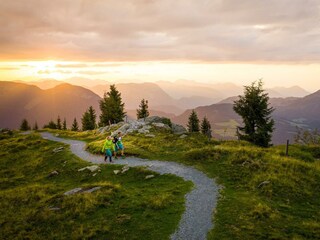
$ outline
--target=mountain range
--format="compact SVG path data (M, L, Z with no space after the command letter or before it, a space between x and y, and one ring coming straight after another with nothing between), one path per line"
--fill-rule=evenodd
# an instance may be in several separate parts
M33 125L36 120L38 125L42 126L52 120L56 121L58 114L62 119L65 117L70 126L73 119L77 116L78 122L83 113L89 106L93 106L99 112L99 103L100 97L91 91L85 88L64 83L50 89L45 90L41 89L36 86L19 83L7 82L0 82L0 128L18 128L23 118L28 119L29 123Z
M200 119L206 115L213 127L214 136L221 138L235 138L236 127L241 123L241 119L232 109L233 101L239 97L235 96L243 88L233 84L205 84L181 80L174 83L162 81L154 83L121 83L116 85L125 104L128 117L135 118L136 111L142 98L148 99L151 114L168 117L174 122L186 125L191 109L195 109ZM84 87L51 79L26 83L18 82L0 82L0 128L18 128L23 118L27 118L32 125L36 120L41 127L51 120L55 120L59 114L63 120L64 116L70 125L75 116L79 122L83 113L89 106L93 106L99 116L99 101L105 92L109 90L110 83L100 80L93 80ZM320 91L311 94L299 87L291 87L289 88L275 88L267 91L281 92L281 94L289 97L270 97L270 104L276 109L272 116L276 122L276 128L273 139L274 143L281 143L287 139L291 139L297 127L310 128L320 128L319 108L318 104L320 99ZM66 80L70 82L84 83L86 79L73 79ZM221 98L231 92L233 97ZM176 89L176 95L173 94ZM307 96L299 97L307 94Z

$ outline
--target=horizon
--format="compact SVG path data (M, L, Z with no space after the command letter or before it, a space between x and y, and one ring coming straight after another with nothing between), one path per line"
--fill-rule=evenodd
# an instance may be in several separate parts
M299 86L310 92L320 90L320 29L318 24L320 16L320 3L312 0L306 4L300 1L276 1L260 2L248 0L235 4L235 1L175 1L164 0L158 1L130 0L120 4L116 0L100 1L57 1L48 3L40 0L23 1L18 0L13 3L6 1L0 1L0 14L3 28L0 32L0 80L7 81L21 80L26 81L33 81L46 78L61 80L76 77L105 80L112 83L129 82L145 82L168 81L172 82L182 79L212 84L229 82L243 86L262 78L266 88Z

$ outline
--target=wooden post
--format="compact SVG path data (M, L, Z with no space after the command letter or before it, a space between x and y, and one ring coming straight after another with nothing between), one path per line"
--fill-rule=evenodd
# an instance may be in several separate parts
M289 148L289 140L287 140L286 149L286 156L288 156Z

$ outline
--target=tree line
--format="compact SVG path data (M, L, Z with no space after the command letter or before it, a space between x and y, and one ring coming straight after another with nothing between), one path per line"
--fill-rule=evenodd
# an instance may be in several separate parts
M239 140L244 140L252 143L258 146L265 147L271 146L272 133L274 130L274 125L275 123L271 116L272 113L275 109L269 106L269 97L263 88L263 84L262 80L258 80L260 81L254 82L250 85L244 87L244 94L239 96L238 100L234 101L233 109L242 119L243 125L237 127L237 136ZM210 123L205 116L202 121L200 127L199 119L196 112L192 110L188 120L188 128L189 132L201 132L211 137L211 127Z
M275 108L269 107L269 96L263 89L263 84L262 80L257 81L248 86L244 86L244 94L239 96L239 99L234 102L233 108L236 113L242 117L243 122L242 126L237 126L237 135L239 140L249 141L258 146L267 147L271 145L272 132L274 131L274 120L270 117ZM99 126L104 126L123 121L126 115L120 92L116 89L115 85L110 85L110 92L105 92L103 97L99 102L99 107L101 111L98 125L96 122L96 113L91 105L83 114L81 120L83 131L88 130L92 130ZM201 124L196 112L192 110L189 117L187 126L189 132L200 132L211 138L211 125L206 116L202 119ZM136 113L137 119L149 117L148 100L142 99ZM66 118L62 123L59 115L56 122L51 120L48 124L44 125L44 128L61 129L66 131L67 128ZM19 129L24 131L32 129L25 118L23 120ZM71 129L73 131L79 131L79 127L76 117L74 119ZM37 130L39 125L35 122L33 129Z
M103 97L99 102L99 106L101 113L99 117L99 123L96 122L97 117L96 113L93 107L91 105L83 114L81 120L82 127L82 131L91 130L95 129L99 126L104 126L109 125L123 121L127 113L124 110L124 103L122 102L121 93L116 89L115 85L110 85L110 91L105 93ZM58 116L56 121L51 120L42 127L45 128L61 130L67 130L67 123L65 117L62 123L60 116ZM148 100L142 99L138 109L137 110L137 119L149 117ZM20 126L20 131L35 130L39 130L37 122L36 121L32 129L27 120L28 119L23 119ZM76 118L74 118L71 128L72 131L79 131L80 129L78 122Z

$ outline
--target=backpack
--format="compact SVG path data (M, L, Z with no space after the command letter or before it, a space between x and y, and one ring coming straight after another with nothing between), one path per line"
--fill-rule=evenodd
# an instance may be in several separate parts
M112 141L115 145L118 141L118 138L115 136Z

